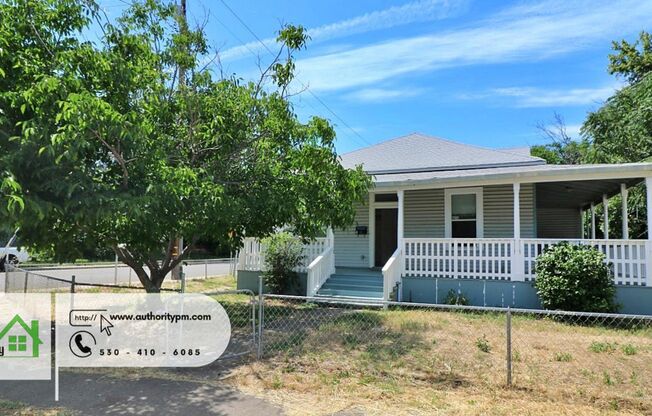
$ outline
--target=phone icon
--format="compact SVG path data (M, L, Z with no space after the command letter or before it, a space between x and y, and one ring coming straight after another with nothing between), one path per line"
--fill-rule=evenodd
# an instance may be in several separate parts
M80 358L85 358L89 357L92 353L91 344L92 346L96 345L96 340L93 334L87 331L79 331L74 333L70 339L69 346L72 353L76 356Z

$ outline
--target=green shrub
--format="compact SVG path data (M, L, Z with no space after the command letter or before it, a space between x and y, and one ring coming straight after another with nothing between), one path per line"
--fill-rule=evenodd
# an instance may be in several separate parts
M476 347L481 351L485 353L489 353L491 351L491 347L485 335L484 334L481 338L477 338L476 341Z
M589 348L592 352L599 353L611 353L615 351L616 349L616 345L615 343L605 342L599 342L596 341L592 342Z
M549 248L536 259L536 275L535 288L543 306L548 309L595 312L617 312L618 306L614 300L616 289L612 279L610 267L606 264L604 254L592 247L561 242Z
M625 355L633 355L637 354L638 348L635 346L631 344L626 344L622 346L622 350Z
M555 361L562 362L568 362L572 361L572 355L569 353L558 352L554 354Z
M462 292L458 292L451 288L448 292L444 300L444 304L451 305L469 305L469 302L466 296Z
M298 274L293 270L302 263L304 257L302 253L303 245L300 239L286 232L282 232L263 239L262 243L265 247L264 260L264 269L263 274L265 285L274 293L281 293L285 294L289 293L296 292L298 288Z

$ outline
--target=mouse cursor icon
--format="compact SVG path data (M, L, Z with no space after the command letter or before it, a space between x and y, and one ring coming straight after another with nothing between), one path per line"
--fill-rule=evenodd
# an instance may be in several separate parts
M103 316L105 315L100 315L100 332L106 332L107 336L111 336L111 333L110 328L114 327L114 326L108 319Z

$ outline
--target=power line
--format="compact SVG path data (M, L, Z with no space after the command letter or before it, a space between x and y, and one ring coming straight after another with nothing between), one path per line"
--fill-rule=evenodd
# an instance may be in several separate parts
M310 94L314 98L329 112L356 136L366 144L371 146L371 143L367 140L354 129L333 110L306 85L297 77L294 78L301 84L302 88ZM273 57L275 56L274 52L268 47L244 21L224 0L219 0L240 23L263 47ZM248 50L253 53L247 46Z

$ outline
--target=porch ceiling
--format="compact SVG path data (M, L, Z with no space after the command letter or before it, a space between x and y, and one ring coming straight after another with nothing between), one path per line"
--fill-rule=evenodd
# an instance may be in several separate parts
M625 183L627 187L631 187L643 181L638 178L632 178L628 179L620 179L575 181L536 183L536 202L537 207L548 208L587 208L591 202L597 204L601 203L603 194L607 194L610 197L620 193L620 187L621 183Z

